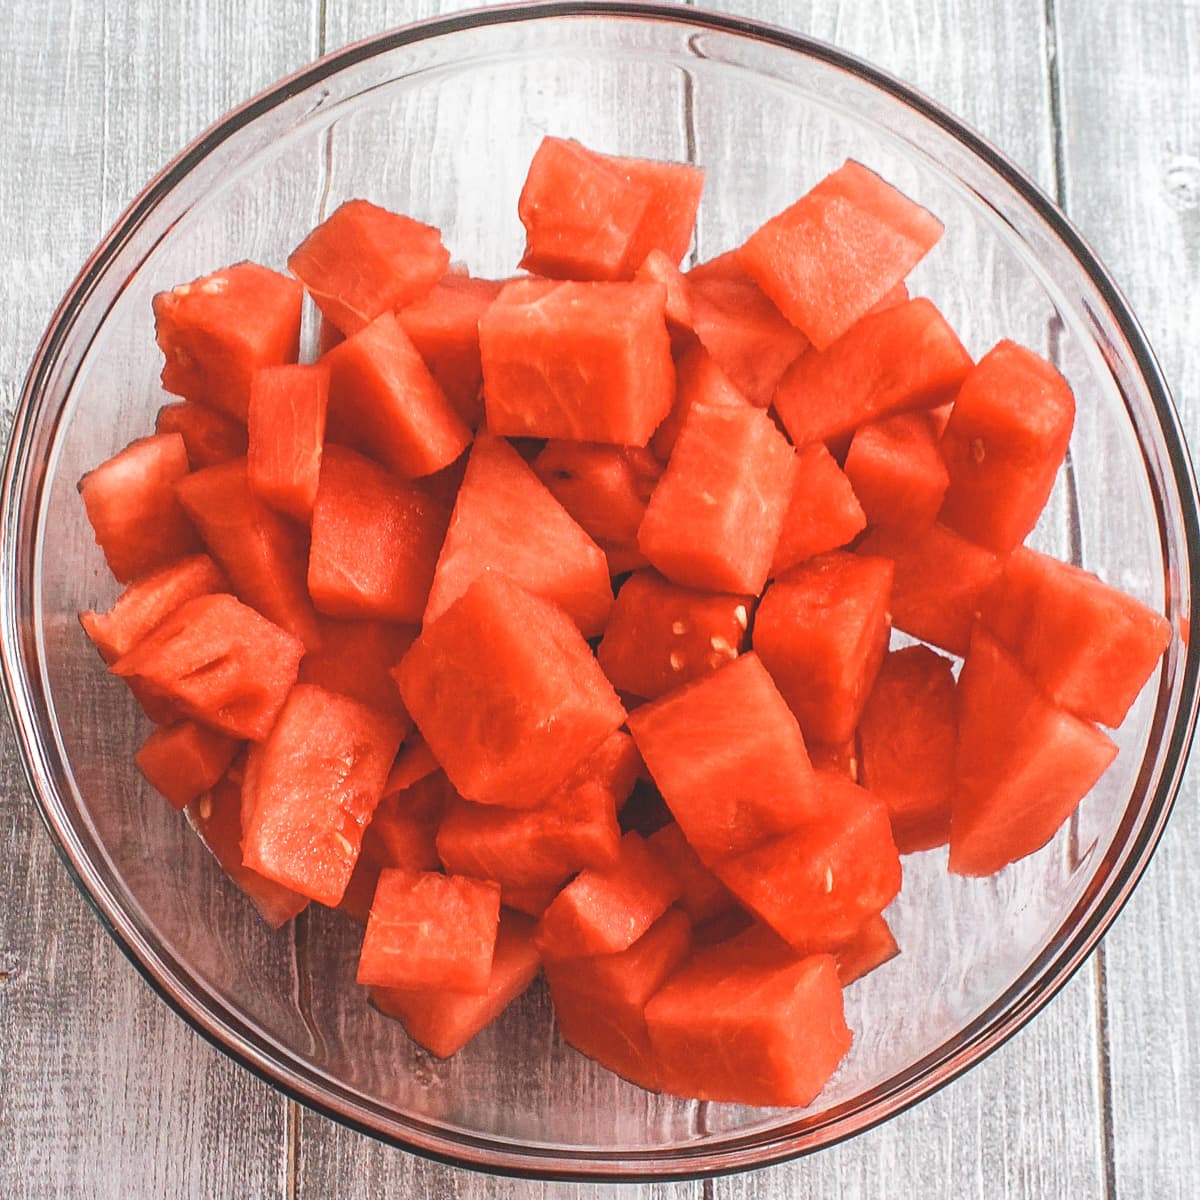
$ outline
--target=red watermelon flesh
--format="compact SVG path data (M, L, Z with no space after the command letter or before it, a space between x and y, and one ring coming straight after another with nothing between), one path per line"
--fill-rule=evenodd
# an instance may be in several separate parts
M160 435L177 433L183 438L190 467L197 470L246 456L248 447L247 429L243 423L215 409L193 401L181 401L163 406L156 416L155 432Z
M863 425L855 433L845 460L845 471L870 525L915 529L926 528L933 524L942 505L949 479L928 412L902 413L879 422Z
M891 561L836 551L807 561L772 583L759 604L753 637L754 647L798 721L806 739L830 743L844 742L852 736L890 638L889 607L893 570Z
M860 554L891 559L895 567L890 608L895 628L957 655L965 654L974 622L984 595L1003 568L1003 561L991 552L969 542L938 523L924 530L871 529L855 549Z
M901 282L940 238L943 228L940 221L862 165L850 159L785 211L766 222L736 253L738 264L751 275L780 311L822 351L831 345Z
M637 532L653 489L663 469L653 454L643 448L548 440L532 463L533 470L565 510L604 551L610 574L615 575L647 565L637 545Z
M673 583L702 590L747 594L760 593L768 575L792 491L796 466L793 452L768 415L760 410L694 406L688 414L665 471L650 500L638 535L639 547L654 566Z
M537 973L540 961L533 939L533 921L516 913L504 912L500 916L489 977L485 989L477 993L434 988L413 990L372 987L370 993L372 1002L379 1011L402 1021L409 1036L435 1056L445 1058L454 1054L499 1016L511 1002L527 990Z
M858 730L864 786L887 805L897 847L902 855L943 845L949 840L954 781L954 758L956 742L955 683L951 662L923 646L913 646L886 655L864 709Z
M773 397L774 407L795 446L847 436L860 426L906 410L933 408L953 398L972 366L971 358L949 325L931 302L921 297L861 319L827 349L802 355L781 379Z
M791 568L817 555L848 545L866 527L867 519L850 481L822 442L814 442L797 450L794 482L771 568L771 576L776 577Z
M406 790L418 781L439 770L440 766L419 732L413 731L406 738L394 763L385 786L385 795ZM395 683L395 669L391 673Z
M313 649L321 642L317 620L305 581L306 548L303 530L260 502L250 487L246 460L236 460L194 473L181 480L175 489L180 501L214 559L224 568L239 598Z
M96 540L115 579L126 584L200 548L194 532L176 498L175 485L189 470L186 447L180 434L170 433L139 439L81 478L77 486Z
M182 604L198 596L228 590L228 584L222 571L207 555L197 554L177 561L129 585L108 612L101 614L91 611L81 614L80 620L86 633L97 647L106 663L111 664L130 650Z
M869 309L865 315L884 311L890 308L896 307L908 301L911 297L907 286L903 281L897 284Z
M502 288L502 284L495 281L448 274L423 299L400 310L396 315L401 327L417 349L448 400L470 430L476 430L483 422L482 377L478 325L480 319Z
M963 382L939 446L950 478L940 519L943 525L1002 555L1013 551L1033 528L1051 492L1057 471L1066 453L1076 410L1070 387L1060 373L1045 359L1010 341L1003 341L983 357Z
M646 1004L688 956L691 943L690 921L679 909L670 909L625 951L588 958L546 962L545 971L559 1029L564 1040L602 1065L641 1086L656 1090L661 1086L659 1065L650 1043L644 1015Z
M161 383L166 391L222 411L244 423L247 417L252 376L260 368L296 362L298 354L303 292L298 282L254 263L242 262L153 297L157 341L165 357Z
M675 586L650 569L634 573L622 586L597 651L597 659L617 691L651 699L716 670L738 656L746 640L753 596L713 594Z
M261 740L267 736L295 680L304 644L228 594L203 595L185 603L109 668L115 675L150 685L174 703L183 714L234 737Z
M860 763L856 736L852 737L843 742L837 743L807 742L807 747L814 770L821 772L831 772L839 774L856 783L860 781Z
M847 943L834 952L839 981L843 989L900 954L900 948L884 916L880 914L868 920Z
M616 862L604 868L585 868L561 891L542 916L535 939L545 962L617 953L634 944L662 915L679 896L679 885L639 834L630 831L622 837Z
M717 672L631 712L628 723L640 753L680 828L707 866L791 831L819 810L821 802L798 723L756 654L746 653Z
M674 389L674 371L665 319L666 290L659 285L638 283L587 283L520 280L508 284L479 322L487 427L493 434L514 437L537 437L644 446L671 406Z
M331 373L327 426L328 440L362 451L405 479L430 475L455 462L470 442L470 431L450 402L392 312L388 310L322 356Z
M750 402L702 345L695 342L679 360L676 369L676 397L672 409L657 429L651 442L651 450L664 463L669 458L688 415L694 405L739 408L748 407Z
M647 188L650 194L650 202L636 228L631 242L627 267L635 268L654 252L661 252L670 264L677 266L688 252L691 243L704 181L704 170L693 165L627 157L612 157L608 160L628 180Z
M755 951L739 938L696 951L646 1005L645 1018L652 1048L661 1066L664 1090L683 1096L716 1101L769 1106L804 1106L816 1098L851 1045L851 1035L843 1016L842 994L833 957L819 954L800 960L785 951Z
M625 720L625 711L574 623L562 610L493 572L484 573L436 621L428 622L398 667L398 681L405 704L429 746L462 797L517 808L533 808Z
M500 887L492 882L428 872L419 873L396 869L382 870L365 932L356 979L359 984L386 988L437 989L483 993L489 988L500 915Z
M715 874L706 867L689 843L679 825L672 820L648 837L647 841L679 882L680 888L679 906L688 916L693 924L698 925L724 914L737 906L736 899Z
M435 621L483 572L501 572L529 591L559 605L577 623L586 638L600 634L613 603L608 564L603 552L563 507L518 453L505 440L482 434L474 444L440 555L424 615L425 623Z
M299 682L319 686L329 691L350 697L371 708L394 718L407 730L410 725L391 671L410 647L418 632L415 626L379 621L340 621L325 617L321 622L321 645L319 650L307 653L300 666Z
M253 813L244 830L244 861L251 869L321 903L336 907L344 892L361 848L362 834L382 796L388 772L404 733L401 724L345 696L305 683L294 688L260 754Z
M345 202L307 236L288 259L288 266L303 283L325 317L347 336L358 332L383 313L411 304L427 294L446 272L450 258L437 229L356 198Z
M309 903L308 898L291 891L245 867L242 860L242 808L241 785L229 774L218 782L213 789L194 800L187 807L188 816L198 835L228 876L249 898L265 922L272 928L279 928L300 913Z
M542 885L525 888L502 886L501 895L504 907L538 920L552 902L560 890L557 885Z
M441 866L436 843L437 831L448 805L449 787L442 772L438 772L425 777L404 791L389 794L385 793L376 808L364 835L362 853L368 854L384 867L403 867L413 870L438 870Z
M672 349L679 351L685 338L689 340L694 321L690 292L686 280L676 264L661 250L651 250L634 274L634 281L659 284L666 288L665 317L672 335Z
M980 629L975 629L958 685L958 740L950 840L949 870L959 875L988 875L1041 848L1054 836L1117 755L1117 747L1101 730L1050 703L1007 651Z
M1095 575L1022 547L1015 552L981 604L980 626L1013 654L1054 703L1080 717L1113 727L1119 726L1171 640L1171 625L1162 615L1100 581Z
M248 475L251 488L262 501L278 511L305 523L310 519L318 485L324 439L329 386L329 367L322 363L310 366L292 365L264 369L256 373L252 380L248 422Z
M187 804L215 786L228 769L239 748L238 740L188 721L183 721L169 727L155 730L142 745L134 757L135 764L150 784L177 809L184 809Z
M380 620L416 625L423 617L448 520L447 510L418 483L398 478L364 457L338 446L326 447L312 522L312 537L306 582L316 607L325 614L345 619ZM378 665L390 668L397 660Z
M885 804L838 774L817 775L823 812L793 832L716 865L716 873L739 900L796 949L803 952L834 951L851 939L866 921L882 912L900 891L902 871Z

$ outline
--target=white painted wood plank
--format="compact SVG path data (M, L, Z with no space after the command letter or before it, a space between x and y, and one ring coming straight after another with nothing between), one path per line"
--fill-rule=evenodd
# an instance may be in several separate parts
M1200 5L1193 0L1155 0L1131 6L1115 0L1057 0L1057 42L1063 129L1063 161L1068 211L1125 291L1162 362L1194 451L1200 443L1200 92ZM1194 758L1166 836L1142 884L1105 943L1105 986L1110 1050L1113 1185L1121 1198L1193 1197L1200 1174L1200 949L1192 932L1200 901L1200 764Z
M15 745L5 729L0 749L0 1042L0 1195L18 1197L283 1196L287 1189L286 1106L281 1098L195 1036L150 990L109 939L53 854L17 765ZM267 83L314 56L317 42L317 5L308 1L147 0L137 5L105 5L58 0L29 6L6 22L0 41L0 158L7 165L0 182L0 390L6 432L27 362L60 295L96 241L151 175L205 125Z

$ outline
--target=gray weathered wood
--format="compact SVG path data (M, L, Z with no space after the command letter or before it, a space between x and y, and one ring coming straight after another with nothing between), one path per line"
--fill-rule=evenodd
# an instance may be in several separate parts
M1200 6L1193 2L1129 5L1113 0L1058 0L1056 33L1062 114L1063 173L1068 211L1124 289L1161 360L1194 448L1200 441L1200 98L1195 82L1200 72ZM1189 1197L1195 1194L1200 1162L1200 952L1191 928L1200 905L1200 818L1197 770L1193 765L1179 797L1172 823L1145 880L1105 943L1103 983L1108 1035L1113 1189L1120 1197Z

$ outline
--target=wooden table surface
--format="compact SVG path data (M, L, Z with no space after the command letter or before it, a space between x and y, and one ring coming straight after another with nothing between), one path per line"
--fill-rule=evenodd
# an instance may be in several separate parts
M471 1175L385 1148L289 1103L204 1043L157 999L105 934L69 880L38 821L6 725L0 747L0 1144L0 1196L73 1198L586 1197L692 1198L872 1197L1195 1198L1200 1192L1200 825L1196 762L1158 855L1127 910L1095 956L1041 1016L989 1060L916 1109L850 1143L806 1160L733 1179L642 1188L541 1185ZM1194 443L1200 446L1200 4L1195 0L724 0L723 7L828 39L914 83L980 129L1059 199L1124 287L1164 364ZM29 359L58 299L88 252L157 167L223 111L324 52L391 26L470 5L448 0L35 0L11 12L0 34L0 402L7 431Z

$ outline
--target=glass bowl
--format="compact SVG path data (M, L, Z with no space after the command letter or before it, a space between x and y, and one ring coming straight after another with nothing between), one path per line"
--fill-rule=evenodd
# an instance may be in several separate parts
M66 864L114 937L163 998L207 1038L289 1095L334 1118L409 1149L473 1167L538 1177L661 1178L749 1168L829 1145L894 1114L966 1070L1029 1021L1079 966L1127 899L1160 837L1182 773L1197 709L1197 656L1186 647L1198 548L1196 492L1179 426L1160 372L1128 307L1079 235L1019 170L945 111L877 70L826 45L758 25L673 6L566 4L488 10L401 29L341 51L290 77L216 124L150 183L84 266L42 340L26 384L5 463L2 543L4 680L33 792ZM570 135L604 151L702 162L709 172L694 253L699 260L729 248L850 155L864 161L943 218L947 234L912 282L941 305L976 355L1008 335L1054 358L1074 386L1079 410L1069 458L1033 544L1092 570L1169 616L1181 632L1118 734L1119 758L1070 823L1044 850L986 881L950 877L943 850L907 859L904 892L889 913L904 953L846 992L855 1046L822 1096L806 1111L759 1110L650 1095L583 1059L559 1040L540 984L452 1061L433 1060L369 1007L352 982L359 932L333 912L309 911L291 928L272 934L224 877L180 817L148 790L130 762L146 726L81 632L75 614L116 596L74 487L86 470L149 429L161 402L150 303L153 293L243 257L280 267L299 238L344 198L362 195L441 227L452 252L479 273L508 274L522 249L515 202L532 150L545 132Z

